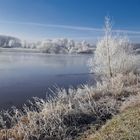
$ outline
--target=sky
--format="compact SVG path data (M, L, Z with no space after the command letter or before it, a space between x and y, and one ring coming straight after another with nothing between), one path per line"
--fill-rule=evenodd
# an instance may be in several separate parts
M47 38L59 38L63 37L75 39L95 40L102 35L102 30L104 26L104 20L105 16L109 16L111 18L114 30L119 30L126 31L128 35L132 40L136 41L140 40L140 0L0 0L0 34L5 35L9 35L14 36L25 39L34 40L42 39Z

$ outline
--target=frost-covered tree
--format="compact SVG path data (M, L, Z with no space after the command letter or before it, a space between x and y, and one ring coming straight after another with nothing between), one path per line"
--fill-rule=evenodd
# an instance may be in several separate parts
M133 47L129 41L126 36L123 36L112 31L112 25L109 18L107 17L106 16L105 21L104 36L98 41L96 50L95 51L94 58L90 59L89 64L91 71L92 72L109 77L112 77L119 73L125 74L131 72L135 72L136 70L136 59L135 55L133 51Z
M20 47L21 47L21 43L19 39L10 39L8 42L7 46L11 48L17 47L15 48Z
M57 53L55 54L59 53L66 54L78 53L87 52L92 53L94 49L92 44L90 44L85 41L79 42L69 39L63 38L58 38L60 39L45 40L40 42L40 43L37 48L41 50L42 52L51 53Z

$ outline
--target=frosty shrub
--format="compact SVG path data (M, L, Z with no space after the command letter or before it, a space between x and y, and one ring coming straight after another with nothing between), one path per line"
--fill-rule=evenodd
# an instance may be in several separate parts
M94 58L90 59L89 64L91 72L93 72L99 75L103 75L108 77L112 77L119 73L126 74L130 72L135 72L136 70L136 57L133 50L133 46L130 43L127 37L120 34L118 34L112 31L112 25L109 18L107 16L105 19L105 27L104 31L105 35L98 41L96 50L95 51Z
M130 96L130 95L134 95L133 96L137 94L140 90L140 76L135 74L131 72L132 73L126 74L128 75L118 74L114 77L110 79L105 77L103 79L102 77L102 82L98 81L96 85L96 87L101 93L105 95L109 94L115 96L115 98L126 98ZM101 94L100 95L101 97Z
M108 119L115 115L118 110L118 105L116 99L107 96L103 97L102 96L95 100L95 95L93 87L85 86L76 90L71 88L67 91L64 89L58 89L58 96L48 100L38 99L40 98L34 98L34 102L30 102L30 107L26 106L21 110L15 108L11 111L5 111L0 113L0 140L8 140L10 139L19 140L71 140L73 139L88 128L87 126L91 124L95 124L99 127L102 124Z

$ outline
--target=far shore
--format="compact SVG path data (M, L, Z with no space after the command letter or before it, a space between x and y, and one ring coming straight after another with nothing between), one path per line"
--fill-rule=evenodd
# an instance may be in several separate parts
M41 53L41 51L40 50L35 48L36 49L26 48L0 48L0 52L17 52L30 53Z
M35 48L0 48L0 52L15 52L28 53L44 53L45 54L45 52L43 52L39 49ZM84 52L70 53L64 53L63 55L72 55L75 54L73 55L78 54L91 54L89 55L94 54L86 51L82 51ZM46 53L47 54L51 54L49 55L54 54L61 55L63 54L61 53L56 54L58 53Z

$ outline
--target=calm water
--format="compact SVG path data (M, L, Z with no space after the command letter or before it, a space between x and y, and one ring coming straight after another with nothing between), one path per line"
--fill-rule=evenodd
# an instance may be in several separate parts
M54 85L58 85L56 86L61 87L67 88L71 86L76 87L80 85L88 82L89 83L92 81L93 77L92 75L88 74L89 72L87 65L87 61L90 56L88 55L71 55L73 56L65 55L53 55L24 53L5 52L7 53L1 52L0 55L0 109L5 108L9 108L9 107L14 105L19 106L23 105L28 99L30 99L35 96L43 98L47 97L45 96L50 92L48 88L53 88Z

